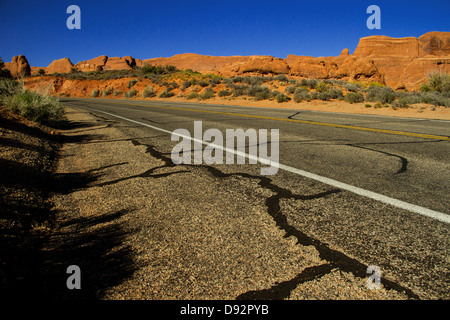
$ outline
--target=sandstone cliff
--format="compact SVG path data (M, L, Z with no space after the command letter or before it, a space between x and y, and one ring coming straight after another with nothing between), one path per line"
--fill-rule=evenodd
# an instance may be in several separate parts
M405 88L415 90L419 88L421 83L426 80L429 74L435 72L450 72L450 32L430 32L418 38L411 37L405 38L394 38L383 36L374 36L361 39L353 55L356 57L367 57L373 60L375 65L382 71L385 76L386 85L393 87L394 89Z
M373 36L361 38L358 45L353 54L350 54L348 49L344 49L338 57L314 57L295 55L289 55L284 59L268 56L211 56L188 53L167 57L140 60L130 56L120 57L109 57L105 55L88 60L79 62L74 66L68 58L57 60L51 63L45 70L47 74L71 72L72 68L85 72L107 70L126 70L146 64L157 65L173 65L180 69L190 69L203 73L215 73L228 77L247 74L284 74L294 77L326 79L340 79L348 81L377 82L399 89L417 90L423 82L427 79L429 74L435 72L445 72L450 73L450 32L430 32L418 37L394 38L386 36ZM12 63L4 63L13 75L21 74L30 75L30 67L24 56L13 57Z
M21 55L13 57L11 63L5 62L5 68L9 70L12 76L27 76L31 74L31 68L25 56Z
M61 59L53 61L47 68L45 68L46 73L50 74L53 73L67 73L71 72L71 71L74 66L70 60L68 57Z

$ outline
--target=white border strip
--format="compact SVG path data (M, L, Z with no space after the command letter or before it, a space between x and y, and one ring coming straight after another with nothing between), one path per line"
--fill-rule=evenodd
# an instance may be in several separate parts
M267 164L292 173L321 182L328 185L354 193L389 205L425 216L446 223L450 223L450 215L412 204L393 198L380 194L357 187L335 180L279 163L275 163L267 159L257 157L232 149L227 149L226 147L215 145L215 147L227 152L254 160L263 164ZM210 145L212 143L201 140L180 134L138 121L130 119L107 112L86 107L82 107L93 111L105 114L150 128L173 135L175 135L199 143L206 145Z

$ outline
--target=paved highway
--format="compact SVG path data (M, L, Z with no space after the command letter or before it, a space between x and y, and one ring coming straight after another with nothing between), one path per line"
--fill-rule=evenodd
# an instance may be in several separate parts
M151 154L174 166L170 159L171 151L178 142L171 140L171 133L178 129L184 129L194 138L194 121L201 121L203 133L209 129L218 129L225 138L227 129L279 129L279 135L279 171L274 175L261 175L261 164L250 164L248 157L244 164L197 164L220 180L226 187L233 188L233 184L226 179L234 176L254 181L246 184L245 192L251 201L264 194L266 213L286 235L294 237L298 245L315 247L321 259L329 264L314 271L317 278L335 268L353 274L356 278L365 279L368 265L377 265L382 273L382 282L385 287L405 294L410 298L448 298L450 265L448 256L450 211L448 192L450 184L450 122L445 121L295 110L156 101L83 99L63 99L65 105L93 115L106 124L121 123L120 131L134 143L151 146ZM242 294L241 298L265 298L268 293L262 288ZM193 151L204 148L210 141L192 141ZM249 155L250 148L239 150Z

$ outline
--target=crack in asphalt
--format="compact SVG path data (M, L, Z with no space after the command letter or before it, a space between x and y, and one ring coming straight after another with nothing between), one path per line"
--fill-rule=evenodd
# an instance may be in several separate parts
M309 236L304 232L289 224L287 217L281 212L280 203L281 199L308 200L317 199L342 192L340 189L334 189L311 195L307 195L293 194L291 190L280 187L272 182L268 177L249 174L240 172L236 173L225 173L214 167L206 165L200 165L184 164L184 166L191 167L204 168L215 177L220 178L226 178L236 176L249 179L254 179L259 180L258 185L275 193L264 201L269 214L273 218L279 228L285 232L284 238L294 236L297 240L297 244L308 246L312 245L318 252L321 259L329 262L326 264L306 268L294 278L276 285L269 289L256 290L247 292L238 296L237 299L282 299L287 298L295 287L300 284L317 279L329 273L336 268L364 279L368 276L367 271L368 265L348 256L342 252L331 248L326 244L319 240ZM159 166L149 170L145 173L153 173L154 170L166 167L171 168L176 166L168 156L157 150L154 146L139 142L136 138L130 141L136 146L142 145L147 148L145 152L158 159L164 162L164 165ZM395 291L406 294L410 298L415 299L419 299L418 295L408 288L382 277L382 284L386 289ZM168 173L171 174L180 173L185 171Z
M390 156L399 158L401 161L401 168L395 173L398 174L405 172L407 169L408 161L405 157L395 154L387 152L374 149L366 147L356 145L352 144L344 144L347 146L363 149L379 153L384 154Z

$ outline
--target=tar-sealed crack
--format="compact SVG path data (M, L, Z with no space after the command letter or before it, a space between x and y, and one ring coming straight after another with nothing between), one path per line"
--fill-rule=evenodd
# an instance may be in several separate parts
M370 148L356 145L352 144L345 144L348 146L359 148L375 152L383 154L390 156L399 158L401 162L401 166L397 172L396 173L396 174L400 174L406 171L407 169L408 161L405 157L398 155Z
M182 165L186 167L196 167L204 168L215 177L220 178L238 177L259 180L258 185L273 192L272 196L268 197L265 201L269 215L273 218L277 226L285 232L284 237L294 236L297 240L297 244L305 246L313 246L318 252L321 259L329 262L318 266L308 267L292 279L275 285L269 289L265 289L247 292L238 296L237 299L283 299L289 297L291 291L295 289L297 285L317 279L329 273L333 270L338 269L345 272L351 273L355 276L363 279L367 277L367 273L368 265L348 256L344 253L331 248L326 244L319 240L309 236L304 232L289 224L288 220L281 210L280 205L281 199L290 199L306 201L325 197L333 194L340 193L341 189L333 189L313 195L307 195L293 194L291 190L280 187L272 182L271 178L245 173L225 173L214 167L206 165ZM149 170L135 177L142 176L154 177L153 172L158 169L164 168L172 168L176 166L171 159L150 145L141 143L136 139L131 140L135 146L142 145L146 147L146 153L164 162L164 165L159 166ZM381 278L381 282L386 289L395 291L406 294L410 298L415 299L419 299L418 295L411 290L385 278ZM162 176L188 171L178 171L157 175Z

